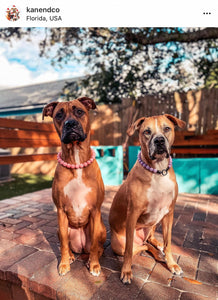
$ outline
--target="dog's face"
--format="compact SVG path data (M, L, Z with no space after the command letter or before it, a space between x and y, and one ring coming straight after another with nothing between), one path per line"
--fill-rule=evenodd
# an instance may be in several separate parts
M86 97L82 97L68 102L54 102L50 103L44 107L43 112L43 116L49 116L53 118L53 122L61 140L64 144L68 144L74 142L82 142L85 140L90 129L89 123L89 119L88 110L96 108L95 102L91 99Z
M180 120L173 116L165 114L163 115L145 118L140 118L128 129L127 134L131 135L136 131L134 130L139 130L139 138L141 146L143 152L146 153L151 160L162 160L166 157L169 157L172 144L173 144L175 136L174 127L179 126L180 128L184 128L186 123L184 121Z

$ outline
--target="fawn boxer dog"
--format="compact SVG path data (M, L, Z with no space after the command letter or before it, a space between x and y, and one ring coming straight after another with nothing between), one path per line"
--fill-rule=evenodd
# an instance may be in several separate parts
M109 219L111 230L111 244L113 251L119 255L124 255L124 261L121 272L121 281L125 284L130 284L133 276L131 270L132 256L141 251L146 250L150 251L157 260L164 260L170 271L176 274L181 274L182 270L175 262L172 256L171 249L171 234L174 208L178 192L178 188L175 175L172 166L172 160L170 156L170 150L175 138L174 128L175 124L181 128L185 128L185 122L167 114L145 118L141 118L131 125L127 132L131 136L137 129L139 132L139 139L141 146L141 151L135 164L124 183L123 183L115 196L110 210ZM154 233L156 224L162 221L163 235L163 244L159 243L154 237Z
M58 164L55 173L52 189L52 194L53 200L57 208L58 222L59 227L58 234L60 240L61 250L61 260L58 269L60 275L65 275L70 269L70 263L75 260L72 252L81 253L81 252L90 253L89 257L88 266L91 274L95 276L99 275L101 270L99 262L99 258L102 254L103 250L103 245L106 239L106 230L102 221L100 209L104 198L104 187L99 167L95 159L94 151L90 147L90 127L88 110L96 108L95 102L91 99L86 97L82 97L68 102L53 102L46 105L43 110L43 117L48 116L52 117L57 132L61 140L61 151L58 155Z

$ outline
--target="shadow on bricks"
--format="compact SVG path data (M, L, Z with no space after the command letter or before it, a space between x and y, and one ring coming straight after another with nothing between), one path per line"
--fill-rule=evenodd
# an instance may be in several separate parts
M92 276L86 267L88 255L77 255L69 273L62 277L58 273L57 268L60 258L60 246L57 234L57 217L51 197L51 190L49 189L0 201L0 299L7 300L29 299L34 300L59 299L157 299L165 300L178 299L204 300L209 299L216 299L218 292L218 282L217 278L218 260L217 218L218 212L218 197L213 195L180 194L176 203L172 237L172 251L175 259L180 265L184 272L181 278L171 274L164 263L158 263L149 253L144 252L133 257L133 263L132 267L134 278L131 285L123 285L119 279L123 258L113 253L110 244L110 230L108 220L108 216L113 197L119 187L106 187L105 201L102 206L102 217L107 230L107 238L104 248L104 253L100 260L102 271L99 277ZM155 233L158 240L162 240L161 224Z

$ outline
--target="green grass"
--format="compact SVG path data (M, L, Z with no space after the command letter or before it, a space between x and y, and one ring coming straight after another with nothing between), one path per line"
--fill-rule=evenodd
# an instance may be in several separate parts
M0 184L0 200L6 199L9 198L27 193L29 193L47 188L50 188L52 185L52 178L46 175L42 175L22 174L13 174L12 177L13 180L9 182L1 183Z

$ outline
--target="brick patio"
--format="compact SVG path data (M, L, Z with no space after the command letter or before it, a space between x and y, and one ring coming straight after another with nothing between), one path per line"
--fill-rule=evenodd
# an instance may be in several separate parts
M133 260L133 272L134 278L132 284L128 286L123 285L119 279L122 262L122 258L115 255L112 251L110 245L110 234L108 222L108 214L112 199L118 187L107 187L105 199L102 209L103 219L106 226L108 235L103 256L100 261L102 268L101 276L97 277L90 275L86 267L87 255L77 255L75 261L71 266L71 271L65 277L60 277L57 272L57 266L60 259L59 243L56 235L57 221L51 198L51 190L49 189L5 200L0 202L0 300L10 300L31 299L35 300L58 299L122 299L195 300L218 299L218 282L217 278L218 260L218 239L217 235L218 213L218 196L207 195L180 194L176 205L172 240L174 256L182 268L184 272L182 277L172 275L167 269L165 265L157 262L147 253L135 256ZM157 238L161 238L161 228L159 227L156 234Z

